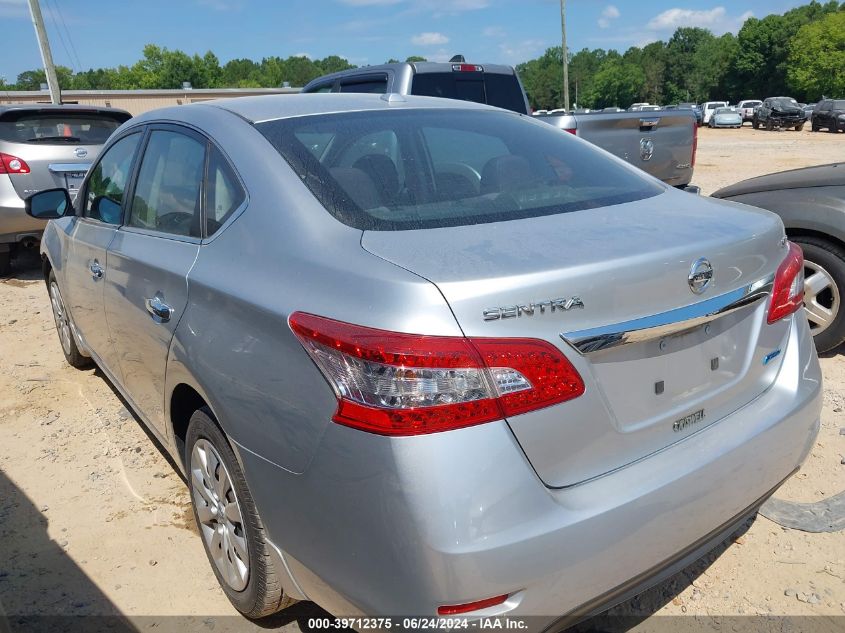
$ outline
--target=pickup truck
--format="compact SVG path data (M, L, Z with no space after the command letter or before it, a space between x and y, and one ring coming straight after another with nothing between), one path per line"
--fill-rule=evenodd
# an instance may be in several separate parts
M604 112L567 114L563 113L553 113L535 116L535 118L591 142L614 155L640 168L670 185L696 193L698 188L690 185L696 157L698 128L694 111L685 109L655 111L608 113Z
M694 111L680 109L643 112L598 112L567 114L559 109L534 117L591 142L673 186L697 193L697 188L690 186L694 165L697 137L697 126ZM468 63L458 54L449 63L423 62L404 62L351 69L316 78L302 89L303 93L330 92L359 92L433 96L479 102L525 114L529 112L528 101L516 71L510 66Z

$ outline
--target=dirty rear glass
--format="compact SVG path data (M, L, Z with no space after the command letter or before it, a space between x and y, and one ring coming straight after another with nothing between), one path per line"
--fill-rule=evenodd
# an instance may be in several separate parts
M24 111L18 112L12 111L6 113L0 120L0 140L13 143L48 144L103 145L108 138L129 116L117 114L50 111L38 112Z
M644 199L662 193L663 186L611 160L589 145L548 125L506 112L437 109L361 112L310 116L257 123L256 128L268 139L327 210L345 224L364 230L402 230L478 224L580 211Z

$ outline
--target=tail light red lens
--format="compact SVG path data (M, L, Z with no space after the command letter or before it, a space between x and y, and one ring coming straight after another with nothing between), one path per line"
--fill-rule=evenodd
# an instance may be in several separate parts
M547 342L535 339L506 339L447 337L404 334L369 328L298 312L290 316L290 327L334 389L338 399L338 407L333 418L335 422L377 434L396 436L426 434L471 426L546 407L578 397L584 392L584 383L577 371L559 350Z
M15 174L29 174L31 170L28 165L24 160L14 156L0 152L0 173Z
M569 133L573 135L577 135L577 129L575 128L562 128L564 132L565 132Z
M508 594L468 603L453 605L446 605L438 607L437 612L439 616L446 616L464 614L503 604L509 598Z
M802 307L804 296L804 262L803 253L799 245L790 242L787 255L778 268L775 277L767 321L772 324L792 314Z

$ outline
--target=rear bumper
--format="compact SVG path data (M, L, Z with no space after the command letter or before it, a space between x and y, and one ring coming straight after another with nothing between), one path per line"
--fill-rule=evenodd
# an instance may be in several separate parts
M271 539L284 551L286 563L303 594L336 615L434 616L438 605L468 602L502 594L512 594L506 604L483 612L490 615L532 616L530 628L545 628L565 616L576 619L612 605L689 563L720 542L805 459L817 434L821 404L821 373L804 315L794 318L781 372L774 386L754 402L678 444L631 465L581 485L555 490L543 487L504 422L415 438L387 439L331 424L313 461L303 475L293 475L241 447L239 451L248 482Z
M7 243L16 243L27 237L40 237L46 225L46 221L35 219L25 213L25 201L19 197L10 180L10 175L0 174L0 244Z

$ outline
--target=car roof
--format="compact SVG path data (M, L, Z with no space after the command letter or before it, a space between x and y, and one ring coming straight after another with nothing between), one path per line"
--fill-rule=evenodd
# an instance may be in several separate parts
M402 109L450 109L510 112L486 105L472 102L431 97L370 94L364 93L311 93L307 94L287 94L256 96L222 99L150 111L135 118L134 123L167 118L190 121L192 110L212 108L227 111L251 123L306 116L361 111L382 111Z

